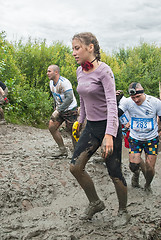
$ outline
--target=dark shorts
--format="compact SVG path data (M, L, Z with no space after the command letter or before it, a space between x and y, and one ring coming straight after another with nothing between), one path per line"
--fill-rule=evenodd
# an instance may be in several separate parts
M144 150L146 154L151 155L156 155L158 154L158 150L159 138L157 137L151 140L145 141L140 141L135 139L131 137L129 137L129 153L142 153L143 149Z
M51 116L51 119L53 122L56 121L60 122L62 124L64 121L66 124L66 126L70 132L71 134L72 132L72 127L74 122L77 121L78 113L78 112L77 108L72 109L74 110L70 110L63 112L62 111L56 119L52 119L54 118Z

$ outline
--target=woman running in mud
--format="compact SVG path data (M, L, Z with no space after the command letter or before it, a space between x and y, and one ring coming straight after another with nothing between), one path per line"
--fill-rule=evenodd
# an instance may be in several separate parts
M121 170L121 152L122 148L121 131L121 124L118 130L118 115L116 97L115 82L113 73L109 66L103 62L100 61L100 49L99 44L95 36L90 32L75 34L72 40L73 55L77 63L81 65L77 70L77 76L78 84L77 88L80 98L80 116L78 121L79 123L78 132L80 129L85 119L87 119L87 123L85 128L80 137L75 149L70 166L70 171L83 189L89 201L89 204L84 213L80 218L83 220L91 219L95 213L105 210L104 202L98 197L93 181L86 171L85 166L90 158L101 145L102 155L105 160L109 174L114 184L119 202L118 216L113 226L125 225L129 221L130 217L127 211L127 185Z

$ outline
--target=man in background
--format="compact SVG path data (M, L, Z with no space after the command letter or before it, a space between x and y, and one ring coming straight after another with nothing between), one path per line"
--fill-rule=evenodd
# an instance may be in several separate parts
M119 118L122 125L122 133L124 140L124 146L127 148L129 148L129 144L128 140L130 132L129 127L130 129L130 117L128 111L126 111L123 115L119 116L121 117ZM125 100L126 102L126 97L124 97L124 94L122 90L117 90L116 93L117 104L119 107L119 104L122 104Z
M119 105L118 113L119 111L119 118L124 112L128 111L131 121L130 125L129 148L129 161L130 161L129 165L130 169L133 173L132 182L132 187L139 187L139 173L141 168L144 175L146 181L144 188L147 193L151 192L151 183L153 179L155 172L155 165L157 157L158 151L158 141L159 143L158 134L158 124L157 119L159 118L161 122L161 102L159 99L149 95L146 95L143 88L140 83L134 82L129 85L129 93L130 97L128 99ZM142 159L141 156L143 149L145 153L145 163Z
M75 97L74 94L71 82L66 78L60 76L60 70L58 66L56 65L50 65L47 71L47 75L50 81L50 89L55 101L55 106L56 104L55 110L52 114L49 123L49 130L53 138L57 144L59 148L59 150L52 156L56 158L62 157L66 157L68 155L67 148L65 147L63 139L59 130L59 128L64 121L72 139L73 147L75 147L76 141L72 135L72 127L74 122L77 121L78 112L77 109L77 102Z
M4 104L4 103L8 103L9 101L7 97L8 93L8 89L6 85L2 82L0 80L0 124L5 124L6 122L4 116L4 111L2 107Z

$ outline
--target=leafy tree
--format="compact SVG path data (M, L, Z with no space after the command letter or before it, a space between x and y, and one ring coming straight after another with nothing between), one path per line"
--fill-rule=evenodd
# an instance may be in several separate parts
M79 105L79 96L76 90L77 86L76 71L78 66L73 56L70 48L57 41L48 46L46 40L40 41L36 40L32 41L30 37L26 43L24 43L21 38L18 42L10 43L6 40L6 36L5 32L0 32L0 81L5 82L9 90L9 104L5 108L5 116L7 121L15 123L33 125L33 126L46 127L50 116L53 110L53 97L50 97L49 80L46 73L49 65L54 64L58 65L60 68L60 74L71 81L75 95ZM110 55L101 50L101 60L110 66L114 74L116 84L116 88L124 90L125 96L128 96L128 87L131 82L140 82L144 88L146 93L154 96L159 97L159 83L161 79L161 47L159 47L154 44L140 43L137 47L124 49L122 48Z

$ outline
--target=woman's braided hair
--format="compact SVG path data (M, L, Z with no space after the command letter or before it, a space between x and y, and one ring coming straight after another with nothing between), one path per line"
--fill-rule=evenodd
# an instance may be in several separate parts
M77 39L81 42L88 46L88 45L92 43L94 46L94 53L97 60L98 62L101 58L100 51L100 47L97 39L92 33L88 32L84 32L76 34L75 34L72 39L73 41L76 38Z

